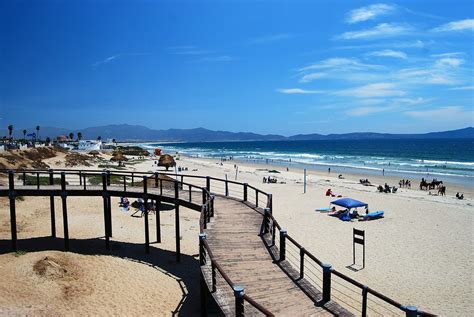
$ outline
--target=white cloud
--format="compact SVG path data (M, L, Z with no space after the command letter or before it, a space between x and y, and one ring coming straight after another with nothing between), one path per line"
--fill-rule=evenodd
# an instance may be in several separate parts
M405 92L397 89L397 85L393 83L373 83L375 84L370 84L350 89L341 90L335 93L338 95L354 97L361 98L374 98L396 96L401 96L405 95Z
M451 90L474 90L474 86L463 86L459 87L455 87L448 89Z
M352 10L347 14L346 22L351 24L374 19L379 16L386 15L395 11L396 7L391 5L385 4L375 4L371 5Z
M465 55L465 53L461 52L448 52L450 53L433 54L430 56L435 57L449 57Z
M352 116L364 116L369 115L375 113L383 112L388 110L392 108L390 107L356 107L358 108L351 109L347 111L346 112L347 115Z
M95 67L99 66L99 65L108 63L121 56L122 55L119 54L115 55L108 57L103 60L93 63L92 66Z
M407 58L407 54L401 51L397 51L388 49L385 50L377 51L366 54L366 55L370 56L385 57L391 57L395 58L406 59Z
M438 67L443 67L447 66L452 67L457 67L464 63L464 59L454 58L450 57L447 57L437 60L435 66Z
M447 23L433 29L432 30L432 31L437 32L442 32L463 31L474 31L474 19L465 19L463 20L455 21Z
M278 92L286 94L318 94L323 93L323 91L317 90L306 90L298 88L290 88L286 89L277 89Z
M300 78L299 82L303 83L307 83L313 81L313 80L321 78L326 76L326 74L324 73L309 73L311 74L307 74Z
M299 71L305 71L319 69L340 69L351 70L372 69L380 69L384 66L377 65L367 64L359 62L357 59L351 58L344 58L337 57L333 58L326 59L321 61L299 69Z
M397 24L389 23L383 23L379 24L373 28L358 31L354 31L346 32L337 37L337 38L349 40L354 39L366 39L383 38L396 36L406 34L412 31L412 27Z

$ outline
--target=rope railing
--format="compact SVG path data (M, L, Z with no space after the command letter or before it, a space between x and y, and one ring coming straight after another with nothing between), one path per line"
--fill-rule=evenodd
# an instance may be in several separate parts
M299 279L304 279L314 286L322 290L322 302L330 301L333 296L337 303L352 312L364 316L378 314L387 315L426 316L437 316L418 309L412 306L405 306L394 300L355 280L336 270L330 264L325 264L308 251L283 229L278 224L271 213L265 213L263 222L271 222L270 226L279 230L267 231L270 239L266 239L268 246L273 246L267 241L274 240L273 247L278 248L279 252L278 262L285 261L291 265L293 269L299 272ZM369 293L374 299L368 298ZM334 277L340 278L339 282ZM355 287L358 291L352 288L350 287ZM293 275L290 271L288 274Z

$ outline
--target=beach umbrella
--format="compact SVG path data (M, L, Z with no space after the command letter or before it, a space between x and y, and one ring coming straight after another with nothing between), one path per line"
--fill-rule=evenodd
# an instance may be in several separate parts
M163 154L165 155L161 155L159 159L158 166L165 166L167 171L170 167L174 167L176 164L176 163L174 159L171 155L167 154Z
M350 198L342 198L331 202L331 204L339 206L350 209L352 208L363 207L367 207L368 205L369 204Z
M120 165L122 161L127 161L128 159L120 152L116 152L110 160L112 161L119 162L119 166Z

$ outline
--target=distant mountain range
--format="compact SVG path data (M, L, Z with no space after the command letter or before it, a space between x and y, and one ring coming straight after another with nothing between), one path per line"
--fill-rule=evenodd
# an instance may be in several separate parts
M341 134L330 134L326 135L318 134L301 134L287 137L280 135L269 134L265 135L248 132L241 132L215 131L202 128L188 129L178 129L156 130L137 125L119 124L85 128L78 130L72 130L64 128L46 127L41 128L39 134L42 139L49 137L52 139L60 135L67 135L72 131L76 137L78 132L81 132L83 139L95 139L100 136L104 139L115 139L119 141L137 141L141 142L150 141L200 142L234 141L297 140L353 140L376 139L441 139L464 138L474 138L474 127L469 127L451 131L435 132L420 134L393 134L383 133L361 132ZM23 137L22 130L14 130L14 137ZM8 129L0 129L0 136L8 135ZM27 129L28 133L35 132L35 128Z

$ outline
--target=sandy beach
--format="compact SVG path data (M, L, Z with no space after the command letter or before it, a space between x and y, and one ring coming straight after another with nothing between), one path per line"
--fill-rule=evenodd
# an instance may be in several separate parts
M412 180L412 189L400 189L394 194L377 193L376 187L359 185L359 179L366 176L343 174L344 179L338 179L338 170L329 173L309 171L307 193L303 193L303 174L301 170L232 161L221 162L214 160L181 156L176 165L189 169L184 174L205 175L235 180L236 172L234 165L238 165L237 181L246 182L272 194L274 215L282 226L308 250L324 262L330 263L343 273L402 303L417 305L422 309L445 316L472 315L474 311L472 263L474 258L472 205L474 193L473 189L447 184L447 197L436 196L417 189L418 180ZM0 240L3 246L0 261L4 278L0 281L0 313L10 315L66 315L70 314L119 315L137 315L150 314L168 316L178 309L180 315L197 315L199 310L199 266L196 258L199 214L183 208L181 227L181 246L184 257L183 264L174 265L174 240L173 211L162 213L162 243L153 247L150 257L144 254L143 219L132 217L118 208L118 200L113 201L114 242L111 253L105 252L103 238L102 199L70 198L70 220L71 252L62 252L62 243L45 248L43 239L49 235L49 202L43 198L28 198L17 204L20 244L30 249L43 244L43 249L14 255L7 250L10 236L7 199L3 199L0 208ZM314 210L328 205L334 198L324 196L329 187L337 194L367 202L371 211L385 210L385 218L368 222L344 222ZM356 272L347 268L352 262L352 228L366 230L366 267ZM151 157L127 166L128 170L145 171L156 171L155 158ZM379 176L369 178L373 184L398 184L397 178ZM55 168L63 168L64 153L43 161ZM262 179L269 176L276 177L279 183L273 184L263 183ZM466 200L458 200L453 196L457 191L465 193ZM90 166L74 168L97 169L96 163ZM61 223L61 213L57 211L57 222ZM61 226L58 226L58 236L62 237ZM151 226L151 237L155 235L155 228ZM274 169L281 173L267 173ZM155 223L152 214L149 223Z

